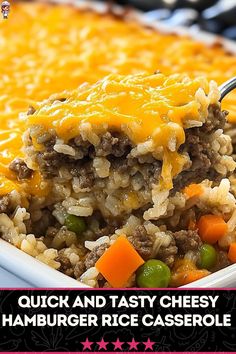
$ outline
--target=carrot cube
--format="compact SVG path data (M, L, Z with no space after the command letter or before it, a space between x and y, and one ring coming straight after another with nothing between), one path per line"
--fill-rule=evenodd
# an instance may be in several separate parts
M98 270L111 285L113 287L123 287L132 275L144 262L144 261L140 256L126 237L122 235L118 237L118 238L98 260L95 265Z
M232 263L236 263L236 242L233 242L232 244L231 242L228 253L228 258Z
M198 231L202 241L210 244L214 244L222 237L226 234L228 229L227 224L221 216L214 215L208 214L210 215L205 215L200 217L198 224Z

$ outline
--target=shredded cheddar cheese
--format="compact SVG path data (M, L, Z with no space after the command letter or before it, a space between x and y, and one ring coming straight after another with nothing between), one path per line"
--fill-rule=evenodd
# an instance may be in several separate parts
M53 93L68 90L73 90L85 82L94 83L108 75L118 73L124 75L144 73L151 74L158 69L166 75L174 73L187 73L191 78L204 76L209 80L214 80L219 84L236 75L236 57L225 52L220 46L210 47L187 38L174 35L165 35L144 27L136 23L127 22L114 18L110 15L99 15L92 12L81 12L70 6L31 3L15 3L12 7L12 16L6 21L0 21L0 64L1 70L0 91L0 196L14 189L25 188L25 181L21 182L17 181L16 176L7 168L14 158L23 156L22 147L22 136L26 129L26 121L19 118L19 113L27 111L30 105L37 107L36 102L46 99ZM45 195L47 188L39 175L35 176L28 182L27 193L39 195ZM170 100L175 99L178 121L182 120L182 107L186 102L186 97L181 95L177 86L168 92ZM229 120L236 121L236 109L234 104L236 96L235 91L224 100L224 107L230 111ZM65 118L57 127L64 135L64 130L69 122ZM145 136L151 134L145 129L137 139L142 140ZM176 159L170 154L164 163L168 164L170 159ZM116 88L108 85L106 89L111 91ZM149 119L148 123L151 131L153 122ZM191 112L197 112L196 107L192 107ZM179 143L184 139L180 133ZM163 113L167 109L162 103ZM73 119L69 120L73 127ZM115 99L120 99L118 94ZM115 118L118 113L114 112Z
M57 100L55 94L47 102L43 102L33 114L26 117L26 126L40 129L41 134L50 129L54 130L58 138L62 139L63 143L67 143L71 139L81 134L84 124L89 124L93 131L104 132L108 129L122 131L136 144L149 141L155 152L159 151L160 157L163 162L162 174L163 180L168 188L172 188L172 179L182 170L187 157L176 152L185 141L185 134L184 129L191 121L200 126L205 120L212 93L212 84L209 86L206 80L197 78L191 80L183 74L167 76L160 74L151 75L144 74L130 75L124 75L112 74L92 85L83 85L76 90L63 92L63 101ZM44 145L40 146L35 138L31 140L36 151L44 150Z
M185 138L184 129L185 120L190 120L204 122L204 117L203 112L207 114L207 106L206 110L195 97L198 90L202 88L202 83L207 84L204 80L188 80L182 75L174 75L174 82L172 77L167 77L162 74L150 75L133 75L125 76L112 74L94 85L83 86L71 92L67 91L63 92L63 96L67 99L63 102L56 100L53 103L50 98L47 104L43 103L33 115L26 116L26 126L39 125L47 129L54 129L58 137L62 138L66 142L80 134L80 125L89 122L96 130L96 125L106 124L108 127L121 129L122 127L127 128L127 133L132 141L136 143L143 142L152 137L156 144L165 147L171 138L175 138L177 148L184 143ZM178 89L178 95L171 94Z

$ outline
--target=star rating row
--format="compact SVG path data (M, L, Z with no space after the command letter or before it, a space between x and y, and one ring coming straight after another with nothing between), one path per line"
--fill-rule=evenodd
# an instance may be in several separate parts
M106 342L103 337L100 342L91 342L87 337L86 340L83 342L80 343L83 345L83 350L92 350L92 347L94 343L96 343L98 346L98 350L108 350L107 347L107 345L111 343L113 346L115 351L116 350L123 350L123 348L122 346L126 343L129 345L129 350L139 350L142 344L144 346L144 350L150 349L148 350L153 350L153 344L154 346L155 342L153 342L148 338L146 342L137 342L133 337L131 341L131 342L122 342L118 337L117 340L114 342Z

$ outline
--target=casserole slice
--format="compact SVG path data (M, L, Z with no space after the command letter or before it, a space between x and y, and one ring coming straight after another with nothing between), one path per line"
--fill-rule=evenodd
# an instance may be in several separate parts
M27 169L31 171L25 190L29 201L26 224L28 236L22 241L3 233L3 237L20 246L26 252L90 286L107 286L106 278L99 273L96 263L117 240L123 234L144 262L153 259L160 260L172 270L172 285L182 285L173 276L186 259L187 269L191 266L195 269L203 242L197 230L190 225L190 221L196 223L201 216L212 212L217 215L227 213L227 217L222 221L226 224L234 210L235 201L229 190L229 180L225 179L235 168L235 163L230 155L232 150L230 138L223 134L226 112L221 110L218 89L214 82L209 83L204 79L193 79L181 74L166 76L161 73L150 75L145 74L125 76L114 74L107 77L93 85L85 84L73 91L64 91L30 108L24 119L28 128L24 136L24 150L26 157L24 161L14 160L9 167L18 175ZM229 264L223 248L217 249L218 257L211 271ZM120 286L134 286L136 282L135 269L132 273ZM30 188L46 190L44 197L34 197ZM204 276L210 273L205 269L197 275ZM197 193L192 193L192 187L184 188L194 185ZM41 175L40 183L35 177Z

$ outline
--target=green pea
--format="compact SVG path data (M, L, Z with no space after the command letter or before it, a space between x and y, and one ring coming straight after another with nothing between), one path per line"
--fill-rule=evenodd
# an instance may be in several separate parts
M70 214L67 214L65 218L65 225L69 231L71 231L79 235L84 232L87 228L86 224L83 218L81 217Z
M168 286L171 277L171 273L169 268L166 264L159 260L153 259L146 261L139 269L138 268L136 279L137 283L139 287L150 288L163 288Z
M212 268L216 264L217 258L217 253L215 249L212 245L207 244L203 244L200 248L200 259L198 263L198 266L201 268L207 269L208 270Z

